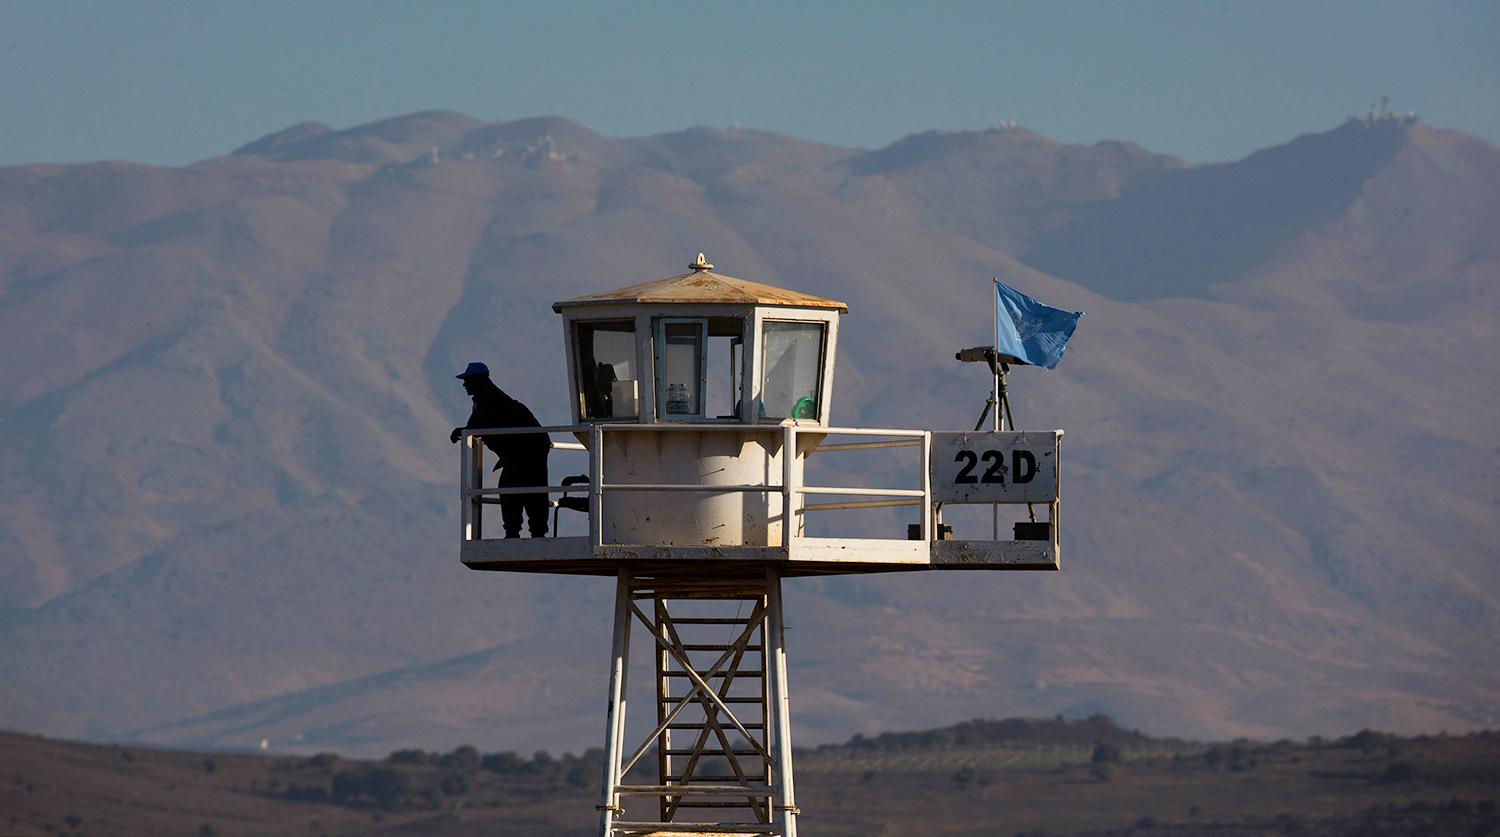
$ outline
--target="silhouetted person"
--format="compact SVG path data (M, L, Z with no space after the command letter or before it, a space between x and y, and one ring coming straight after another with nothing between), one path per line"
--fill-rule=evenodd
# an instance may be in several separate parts
M475 429L541 426L525 405L507 395L492 382L486 364L474 362L457 376L473 400L473 409L466 425L453 430L449 440L457 444L464 429ZM498 457L495 469L501 471L497 487L544 486L548 484L547 457L551 447L550 437L543 433L536 434L486 435L481 437L483 444ZM531 537L544 537L547 533L548 494L501 495L500 508L506 538L519 538L524 511Z
M613 385L618 380L612 364L602 362L597 364L597 372L596 376L599 396L602 407L600 416L605 418L614 417L613 392Z

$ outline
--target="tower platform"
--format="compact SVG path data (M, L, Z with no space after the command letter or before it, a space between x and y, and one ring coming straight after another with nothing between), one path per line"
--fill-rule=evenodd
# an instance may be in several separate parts
M622 562L653 572L675 569L760 577L767 568L776 568L780 577L791 577L924 570L1059 570L1058 548L1051 541L1006 541L972 540L917 541L889 539L796 537L781 546L675 546L620 544L593 545L588 537L493 539L464 542L460 559L469 569L478 570L614 576Z
M626 564L641 572L679 570L726 576L763 577L768 568L789 577L929 570L1056 570L1061 567L1058 537L1060 432L940 433L919 430L805 427L792 422L766 427L694 425L681 426L602 424L540 428L545 432L583 437L591 444L563 442L556 447L595 452L586 483L520 488L483 488L484 450L479 436L538 431L535 427L467 431L464 446L461 563L474 570L613 576ZM715 484L711 479L649 484L603 474L603 449L615 434L759 436L762 448L797 451L799 461L811 455L876 448L920 448L920 470L911 474L913 486L899 488L815 486L802 483L802 467L779 467L781 480L753 484ZM611 497L653 495L671 497L683 495L758 494L770 517L764 538L778 543L631 543L608 540L603 520ZM501 494L541 493L589 496L590 537L484 538L483 507L497 503ZM1044 505L1050 513L1040 528L1045 540L942 539L941 507L946 502ZM917 506L922 523L915 539L807 537L800 535L808 513L889 506ZM1041 466L1023 491L1011 486L1014 496L1005 496L1006 484L962 483L964 453L977 450L1005 462L1020 450ZM807 503L808 496L839 496L839 502ZM829 437L875 439L830 444Z

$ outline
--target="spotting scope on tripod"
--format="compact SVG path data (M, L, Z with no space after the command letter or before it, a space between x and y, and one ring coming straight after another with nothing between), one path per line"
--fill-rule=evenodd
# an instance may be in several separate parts
M982 428L991 410L995 409L995 431L1005 430L1007 425L1014 431L1015 424L1010 407L1006 378L1010 370L1010 363L1025 364L1021 360L1011 355L998 352L994 346L983 346L963 349L955 354L955 358L962 362L988 362L994 378L994 388L974 429L978 431Z

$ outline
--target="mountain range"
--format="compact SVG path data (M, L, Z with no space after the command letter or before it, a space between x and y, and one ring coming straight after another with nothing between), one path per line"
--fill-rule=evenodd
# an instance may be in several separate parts
M1196 165L1122 141L1066 146L1022 128L918 133L871 152L762 132L707 128L614 140L558 116L498 123L428 111L341 130L306 122L193 165L41 164L0 168L0 727L52 735L212 749L256 748L378 756L402 747L583 750L601 741L611 582L469 571L457 562L456 450L446 440L469 406L453 374L479 359L546 424L568 423L563 346L554 301L680 274L700 251L724 274L847 302L835 372L834 421L843 426L966 429L978 418L989 383L953 352L992 341L991 278L1085 317L1056 370L1015 369L1009 381L1020 426L1064 430L1061 573L929 573L788 581L787 618L796 741L805 746L884 729L933 727L977 716L1108 715L1154 734L1200 738L1472 729L1499 724L1500 346L1500 148L1410 119L1356 119L1225 164ZM853 457L824 466L830 479L888 484L904 471L886 459ZM869 511L836 522L899 537L905 518ZM988 516L954 520L986 531Z

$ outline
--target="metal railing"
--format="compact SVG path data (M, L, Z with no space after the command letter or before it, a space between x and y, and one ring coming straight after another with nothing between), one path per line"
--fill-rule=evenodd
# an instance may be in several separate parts
M921 540L932 539L933 507L930 480L930 431L916 430L802 426L790 423L778 425L708 424L620 424L603 422L584 425L464 430L462 442L461 484L461 539L465 541L482 539L482 506L499 502L500 496L530 494L566 494L586 488L589 493L589 537L594 546L604 545L603 522L604 495L609 492L778 493L783 497L782 546L788 546L799 527L793 524L793 516L809 511L907 506L921 506ZM716 485L672 483L661 484L611 483L604 481L604 439L607 434L631 432L780 434L783 452L781 482ZM797 436L802 433L830 436L855 436L885 438L892 440L828 445L820 444L808 453L910 447L920 447L919 489L818 486L803 485L796 477ZM486 488L482 486L484 457L481 436L534 434L539 433L589 434L590 442L587 446L572 442L553 442L553 448L589 451L588 485L555 485L524 487ZM805 495L876 497L885 499L806 504L798 501Z
M586 431L588 427L566 426L464 429L461 441L461 507L460 521L462 541L482 539L483 505L498 503L501 496L545 493L549 495L575 493L582 489L579 485L558 485L552 486L483 488L485 449L480 436L568 433ZM553 442L552 448L567 450L586 450L585 446L576 442Z

